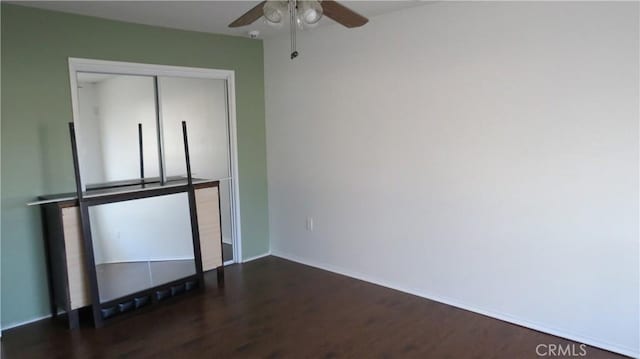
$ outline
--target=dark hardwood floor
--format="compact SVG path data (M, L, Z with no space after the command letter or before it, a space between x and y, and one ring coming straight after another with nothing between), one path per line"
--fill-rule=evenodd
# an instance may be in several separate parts
M432 301L274 257L268 257L241 265L225 267L226 289L217 289L215 271L206 274L207 289L203 292L188 294L179 300L97 330L86 325L77 331L68 331L61 322L49 319L3 332L2 340L2 358L109 358L113 357L172 358L482 358L536 358L536 345L541 344L573 344L569 341ZM614 358L620 356L588 346L586 358Z

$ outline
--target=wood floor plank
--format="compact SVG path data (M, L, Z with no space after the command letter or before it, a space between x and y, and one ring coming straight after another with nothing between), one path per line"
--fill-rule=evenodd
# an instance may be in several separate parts
M207 289L100 329L93 329L86 323L78 330L69 332L60 321L50 319L2 332L2 358L109 358L113 357L152 358L538 358L535 349L538 344L576 345L580 344L411 295L271 256L244 264L225 267L225 290L217 289L215 271L205 274ZM586 358L618 358L622 356L588 346Z

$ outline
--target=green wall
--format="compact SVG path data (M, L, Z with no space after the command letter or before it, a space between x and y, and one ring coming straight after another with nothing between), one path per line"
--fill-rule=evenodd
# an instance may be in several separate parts
M39 210L24 204L41 194L75 190L67 124L72 118L68 65L68 57L84 58L235 70L237 113L240 198L244 259L268 252L269 246L268 236L263 57L263 42L243 38L168 29L41 10L12 5L2 4L1 11L2 28L1 101L1 196L2 200L1 247L1 318L3 327L49 314L44 252Z

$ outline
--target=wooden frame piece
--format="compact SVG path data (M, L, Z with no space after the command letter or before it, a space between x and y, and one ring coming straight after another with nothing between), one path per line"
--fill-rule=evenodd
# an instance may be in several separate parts
M85 264L89 277L89 284L91 293L93 318L95 327L102 327L107 321L137 312L131 308L135 309L159 302L169 297L189 291L195 288L204 288L204 281L200 249L200 243L195 198L195 189L191 175L186 128L186 124L183 120L183 136L187 169L187 186L162 187L140 192L129 192L89 197L85 197L82 188L74 123L69 123L77 195L80 212L80 222L85 248ZM89 207L104 204L181 193L188 193L196 274L192 275L167 283L149 288L118 298L102 303L100 299L91 231L91 225L89 215ZM77 312L74 312L75 316L73 323L77 327ZM145 304L138 306L138 302L144 300ZM163 293L171 293L167 297ZM69 315L74 311L68 311ZM72 321L70 316L70 327Z
M68 194L61 194L59 200L41 204L41 211L43 222L43 231L44 247L47 252L48 279L50 298L50 308L52 317L58 317L60 309L64 311L61 317L67 324L70 330L78 327L80 318L91 311L91 303L88 274L86 270L83 238L81 233L78 202L76 197L70 198ZM196 210L198 214L198 222L203 272L216 268L219 288L224 289L224 271L222 253L222 234L219 226L221 222L220 211L215 218L206 216L215 210L210 206L216 205L215 211L219 211L220 203L218 198L219 190L219 181L194 182L194 190L196 198ZM120 317L110 318L111 322L118 321ZM136 181L131 181L130 185L141 185ZM142 308L135 312L143 312ZM145 188L142 184L140 189Z

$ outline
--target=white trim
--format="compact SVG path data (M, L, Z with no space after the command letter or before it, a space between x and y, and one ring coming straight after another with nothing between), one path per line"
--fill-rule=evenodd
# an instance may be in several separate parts
M133 75L156 76L168 76L215 79L226 80L227 90L228 121L230 142L231 180L231 207L232 239L234 250L234 259L237 263L242 257L242 245L240 211L239 181L237 145L237 132L235 86L235 71L229 70L150 64L110 61L69 57L68 61L72 103L72 111L74 122L79 118L77 83L77 71ZM85 188L83 183L81 188Z
M245 263L259 259L272 255L270 251L268 252L263 254L248 258L244 259L241 263Z
M76 65L72 58L69 58L69 73L71 96L72 104L71 102L72 110L72 119L74 124L78 123L77 119L80 117L79 113L79 109L78 102L79 104L78 93L78 86L76 73L77 73ZM87 190L83 182L80 185L83 191Z
M227 81L228 107L229 129L229 145L231 149L230 153L231 175L232 179L231 184L231 216L233 256L234 261L238 263L242 263L242 243L240 206L239 183L238 158L237 147L238 147L237 134L235 87L235 74L232 70Z
M640 358L640 351L599 340L568 332L562 329L552 328L542 324L533 322L506 314L490 310L485 310L478 307L440 296L430 294L420 290L398 286L382 280L360 273L356 273L336 266L318 262L280 251L272 251L271 255L313 267L371 283L438 302L486 316L528 328L599 348L624 355L636 358Z
M78 71L84 72L105 73L129 75L158 76L173 76L198 78L221 79L229 80L234 77L234 70L220 70L216 69L178 66L149 64L125 62L100 60L69 57L70 73L71 78Z

